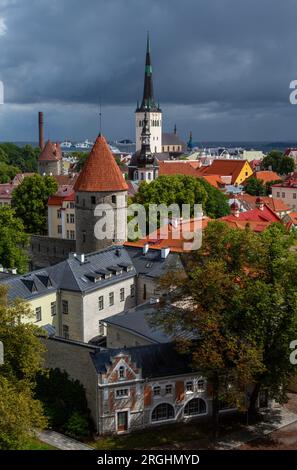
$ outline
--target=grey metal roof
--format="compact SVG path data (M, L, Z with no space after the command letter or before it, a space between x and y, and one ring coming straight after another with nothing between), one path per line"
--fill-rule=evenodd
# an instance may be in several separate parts
M53 279L50 279L50 284L46 285L42 280L49 276L48 272L44 269L36 271L23 275L10 277L9 279L0 280L0 283L8 286L8 300L11 301L17 298L28 300L53 292L57 291L57 285Z
M149 302L137 306L122 313L114 315L102 320L108 325L115 326L143 337L155 343L167 343L173 340L161 328L153 327L151 322L158 309L158 303L152 304Z
M180 145L183 147L185 147L185 143L181 140L177 134L173 133L162 133L162 146L171 145Z
M15 276L0 282L9 286L8 299L12 300L16 298L30 299L58 289L82 292L87 292L136 276L136 271L131 259L126 249L122 246L113 246L106 249L86 255L83 264L79 258L72 255L69 259L52 266L20 276ZM51 279L52 286L46 286L43 281L47 276ZM117 274L111 271L117 266L121 273ZM108 273L110 277L104 279L104 273ZM127 265L132 267L130 271L126 271ZM94 278L101 279L94 283ZM34 291L30 288L34 285Z
M135 362L138 367L142 369L142 377L144 378L180 375L186 373L193 372L194 370L191 366L191 360L189 356L180 354L177 352L173 343L166 343L168 344L163 344L135 347L131 348L111 349L101 350L91 354L92 359L97 372L98 373L105 373L107 369L111 364L111 359L120 353L129 354L133 362Z
M171 252L165 259L161 258L161 250L157 250L151 249L145 254L143 254L143 249L139 247L130 246L126 246L126 250L127 250L134 265L138 274L142 274L154 278L158 278L163 275L169 270L184 269L179 254Z

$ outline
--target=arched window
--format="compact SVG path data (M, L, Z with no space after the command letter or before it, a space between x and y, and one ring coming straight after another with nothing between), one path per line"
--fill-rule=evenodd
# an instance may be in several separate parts
M192 416L204 414L206 413L206 403L203 399L199 398L194 398L187 403L184 408L184 415L187 416Z
M163 403L161 404L160 404L156 407L155 408L152 413L152 420L153 422L162 421L173 419L174 419L175 414L173 406L167 403Z

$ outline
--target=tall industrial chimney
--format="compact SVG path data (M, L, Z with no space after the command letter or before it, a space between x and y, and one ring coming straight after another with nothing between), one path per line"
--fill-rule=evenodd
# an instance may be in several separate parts
M39 112L38 114L39 120L39 146L42 151L44 147L44 121L43 112Z

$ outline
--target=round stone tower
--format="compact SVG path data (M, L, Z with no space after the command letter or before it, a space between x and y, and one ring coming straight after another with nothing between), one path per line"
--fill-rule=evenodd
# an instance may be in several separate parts
M127 192L128 186L116 162L104 137L99 135L81 172L78 177L74 186L74 190L76 194L75 211L76 235L76 251L79 253L90 253L107 247L115 243L122 243L126 241Z
M61 149L59 143L53 143L49 140L48 140L41 152L38 159L38 171L40 175L52 175L56 176L62 174L62 154Z

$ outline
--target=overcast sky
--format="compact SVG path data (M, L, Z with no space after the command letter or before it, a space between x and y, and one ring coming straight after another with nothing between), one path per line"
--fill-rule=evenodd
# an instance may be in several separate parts
M134 114L136 102L142 95L146 39L146 31L150 29L155 93L164 113L164 130L171 131L175 123L181 136L185 138L192 129L195 141L220 140L297 140L297 107L289 103L289 83L297 77L297 0L0 0L0 76L5 88L5 104L0 106L0 140L37 140L37 111L45 111L46 136L55 139L74 139L93 138L99 132L98 103L102 100L103 132L108 139L134 138Z

